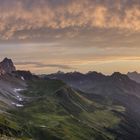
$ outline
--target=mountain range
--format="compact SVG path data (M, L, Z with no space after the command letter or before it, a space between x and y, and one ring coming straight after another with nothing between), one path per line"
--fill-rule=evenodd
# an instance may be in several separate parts
M34 75L28 71L21 71L16 69L11 59L5 58L0 64L0 118L0 139L3 140L70 140L139 140L140 138L140 89L140 83L134 78L132 73L127 75L116 72L109 76L106 76L101 73L95 72L89 72L85 74L78 72L65 73L61 72L47 75L40 75L42 76Z
M136 72L128 72L128 74L127 74L129 78L139 83L140 83L140 73L139 73L135 71Z

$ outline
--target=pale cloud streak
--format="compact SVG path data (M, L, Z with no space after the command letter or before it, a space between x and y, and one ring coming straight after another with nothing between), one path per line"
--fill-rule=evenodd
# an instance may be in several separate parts
M73 69L73 68L67 65L55 64L47 64L40 62L16 62L15 65L20 66L24 66L33 65L33 67L38 68L48 68L49 67L63 69L64 71L64 69L68 70Z

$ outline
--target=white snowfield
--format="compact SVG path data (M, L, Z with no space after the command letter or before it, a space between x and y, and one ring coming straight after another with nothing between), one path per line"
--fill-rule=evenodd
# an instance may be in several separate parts
M12 105L15 105L17 107L23 107L23 105L21 104L19 104L12 102Z

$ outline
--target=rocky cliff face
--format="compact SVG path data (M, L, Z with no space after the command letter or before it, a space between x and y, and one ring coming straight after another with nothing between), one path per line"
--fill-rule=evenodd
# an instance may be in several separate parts
M2 75L8 73L13 73L11 72L16 71L16 69L11 59L5 58L4 59L1 63L0 61L0 75Z

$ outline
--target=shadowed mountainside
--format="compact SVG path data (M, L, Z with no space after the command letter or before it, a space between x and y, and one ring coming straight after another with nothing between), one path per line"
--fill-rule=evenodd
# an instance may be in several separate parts
M139 139L140 137L139 133L140 129L140 101L140 84L132 80L126 75L116 72L114 73L110 76L106 76L100 73L94 72L90 72L86 74L83 74L76 72L72 73L65 73L67 74L62 73L58 73L46 76L48 78L55 79L59 79L64 81L73 88L78 91L81 91L81 94L85 97L91 100L93 100L99 103L111 106L114 105L119 105L124 106L126 110L122 117L126 118L122 121L121 120L119 136L123 138L123 140ZM125 133L123 132L126 131Z
M140 74L136 72L128 72L128 74L127 74L129 78L139 83L140 83Z

